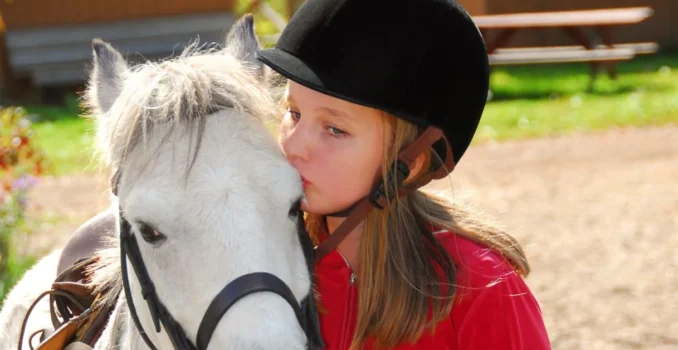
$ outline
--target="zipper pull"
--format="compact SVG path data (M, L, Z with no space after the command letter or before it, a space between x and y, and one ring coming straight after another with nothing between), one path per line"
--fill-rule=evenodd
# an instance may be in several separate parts
M354 285L355 282L357 278L358 277L356 273L352 272L349 281L350 285Z

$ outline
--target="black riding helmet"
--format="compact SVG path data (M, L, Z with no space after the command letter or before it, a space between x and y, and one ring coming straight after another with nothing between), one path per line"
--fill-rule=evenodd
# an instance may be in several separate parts
M273 49L258 51L258 59L283 76L316 91L355 103L379 109L422 127L435 126L443 131L452 149L454 161L458 162L468 147L475 132L486 102L489 84L489 69L487 52L480 32L466 11L455 0L306 0L292 18Z
M261 50L256 54L259 60L286 78L319 92L358 104L379 109L419 126L423 132L419 139L403 151L394 167L402 179L406 179L412 159L432 146L445 166L432 170L431 176L417 185L423 186L433 178L441 178L454 168L470 144L485 106L489 85L489 68L487 52L482 36L467 12L455 0L306 0L291 19L274 48ZM340 213L348 218L317 250L317 257L321 258L335 247L367 214L374 207L381 208L388 203L383 184L379 184L369 196Z

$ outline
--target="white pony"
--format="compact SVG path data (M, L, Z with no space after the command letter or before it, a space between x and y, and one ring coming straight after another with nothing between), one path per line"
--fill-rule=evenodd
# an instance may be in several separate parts
M131 68L117 51L102 41L94 40L94 65L86 96L97 122L98 141L110 169L122 171L117 196L111 205L117 216L119 207L130 225L158 296L194 345L202 318L214 298L230 281L251 272L269 272L287 284L299 303L312 291L309 269L299 237L298 203L303 193L299 175L288 163L264 122L277 114L277 108L263 81L263 69L253 57L260 44L255 36L251 17L247 16L234 25L227 38L225 48L199 51L194 45L177 57L160 63L147 63ZM291 305L280 296L268 291L247 295L235 303L220 320L209 344L209 349L306 349L307 339ZM0 349L15 349L26 308L54 281L59 250L36 264L9 294L0 313ZM133 323L125 299L125 293L120 293L113 312L95 349L148 349ZM134 271L129 267L129 277L134 303L142 326L157 349L173 349L166 331L156 332ZM100 253L107 261L94 277L100 284L106 284L119 291L122 287L118 246ZM26 333L52 327L49 316L48 301L44 298L30 317ZM29 349L26 335L23 349Z

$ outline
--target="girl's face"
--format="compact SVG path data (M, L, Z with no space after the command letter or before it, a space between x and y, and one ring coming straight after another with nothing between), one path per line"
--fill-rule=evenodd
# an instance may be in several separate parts
M302 210L315 214L323 215L343 210L363 197L368 195L380 174L385 135L391 135L384 132L388 126L377 110L338 99L315 91L290 81L287 93L288 110L284 115L280 126L279 141L289 161L299 172L303 181L306 200L302 205Z

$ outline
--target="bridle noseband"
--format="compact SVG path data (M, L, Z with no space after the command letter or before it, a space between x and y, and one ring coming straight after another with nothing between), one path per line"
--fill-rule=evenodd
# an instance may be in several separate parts
M160 300L142 258L137 240L132 231L130 223L126 220L121 207L119 208L120 242L120 254L123 285L128 307L134 323L141 336L150 349L157 350L157 348L149 338L141 324L132 298L127 267L127 259L129 259L141 287L141 293L148 306L156 333L161 331L160 324L177 350L206 350L213 334L222 317L237 301L246 296L254 293L266 291L277 294L287 301L295 312L296 318L307 337L307 349L312 350L324 349L324 344L321 337L313 290L311 286L308 296L299 304L289 287L280 279L274 275L266 272L257 272L244 275L237 278L226 285L211 302L200 324L195 345L189 340L180 324L174 319L169 311ZM300 230L299 236L310 273L314 265L314 255L312 242L305 230ZM118 169L112 179L112 193L117 196L119 182L122 170ZM303 215L300 211L297 219L302 221L297 223L298 229L303 227Z

